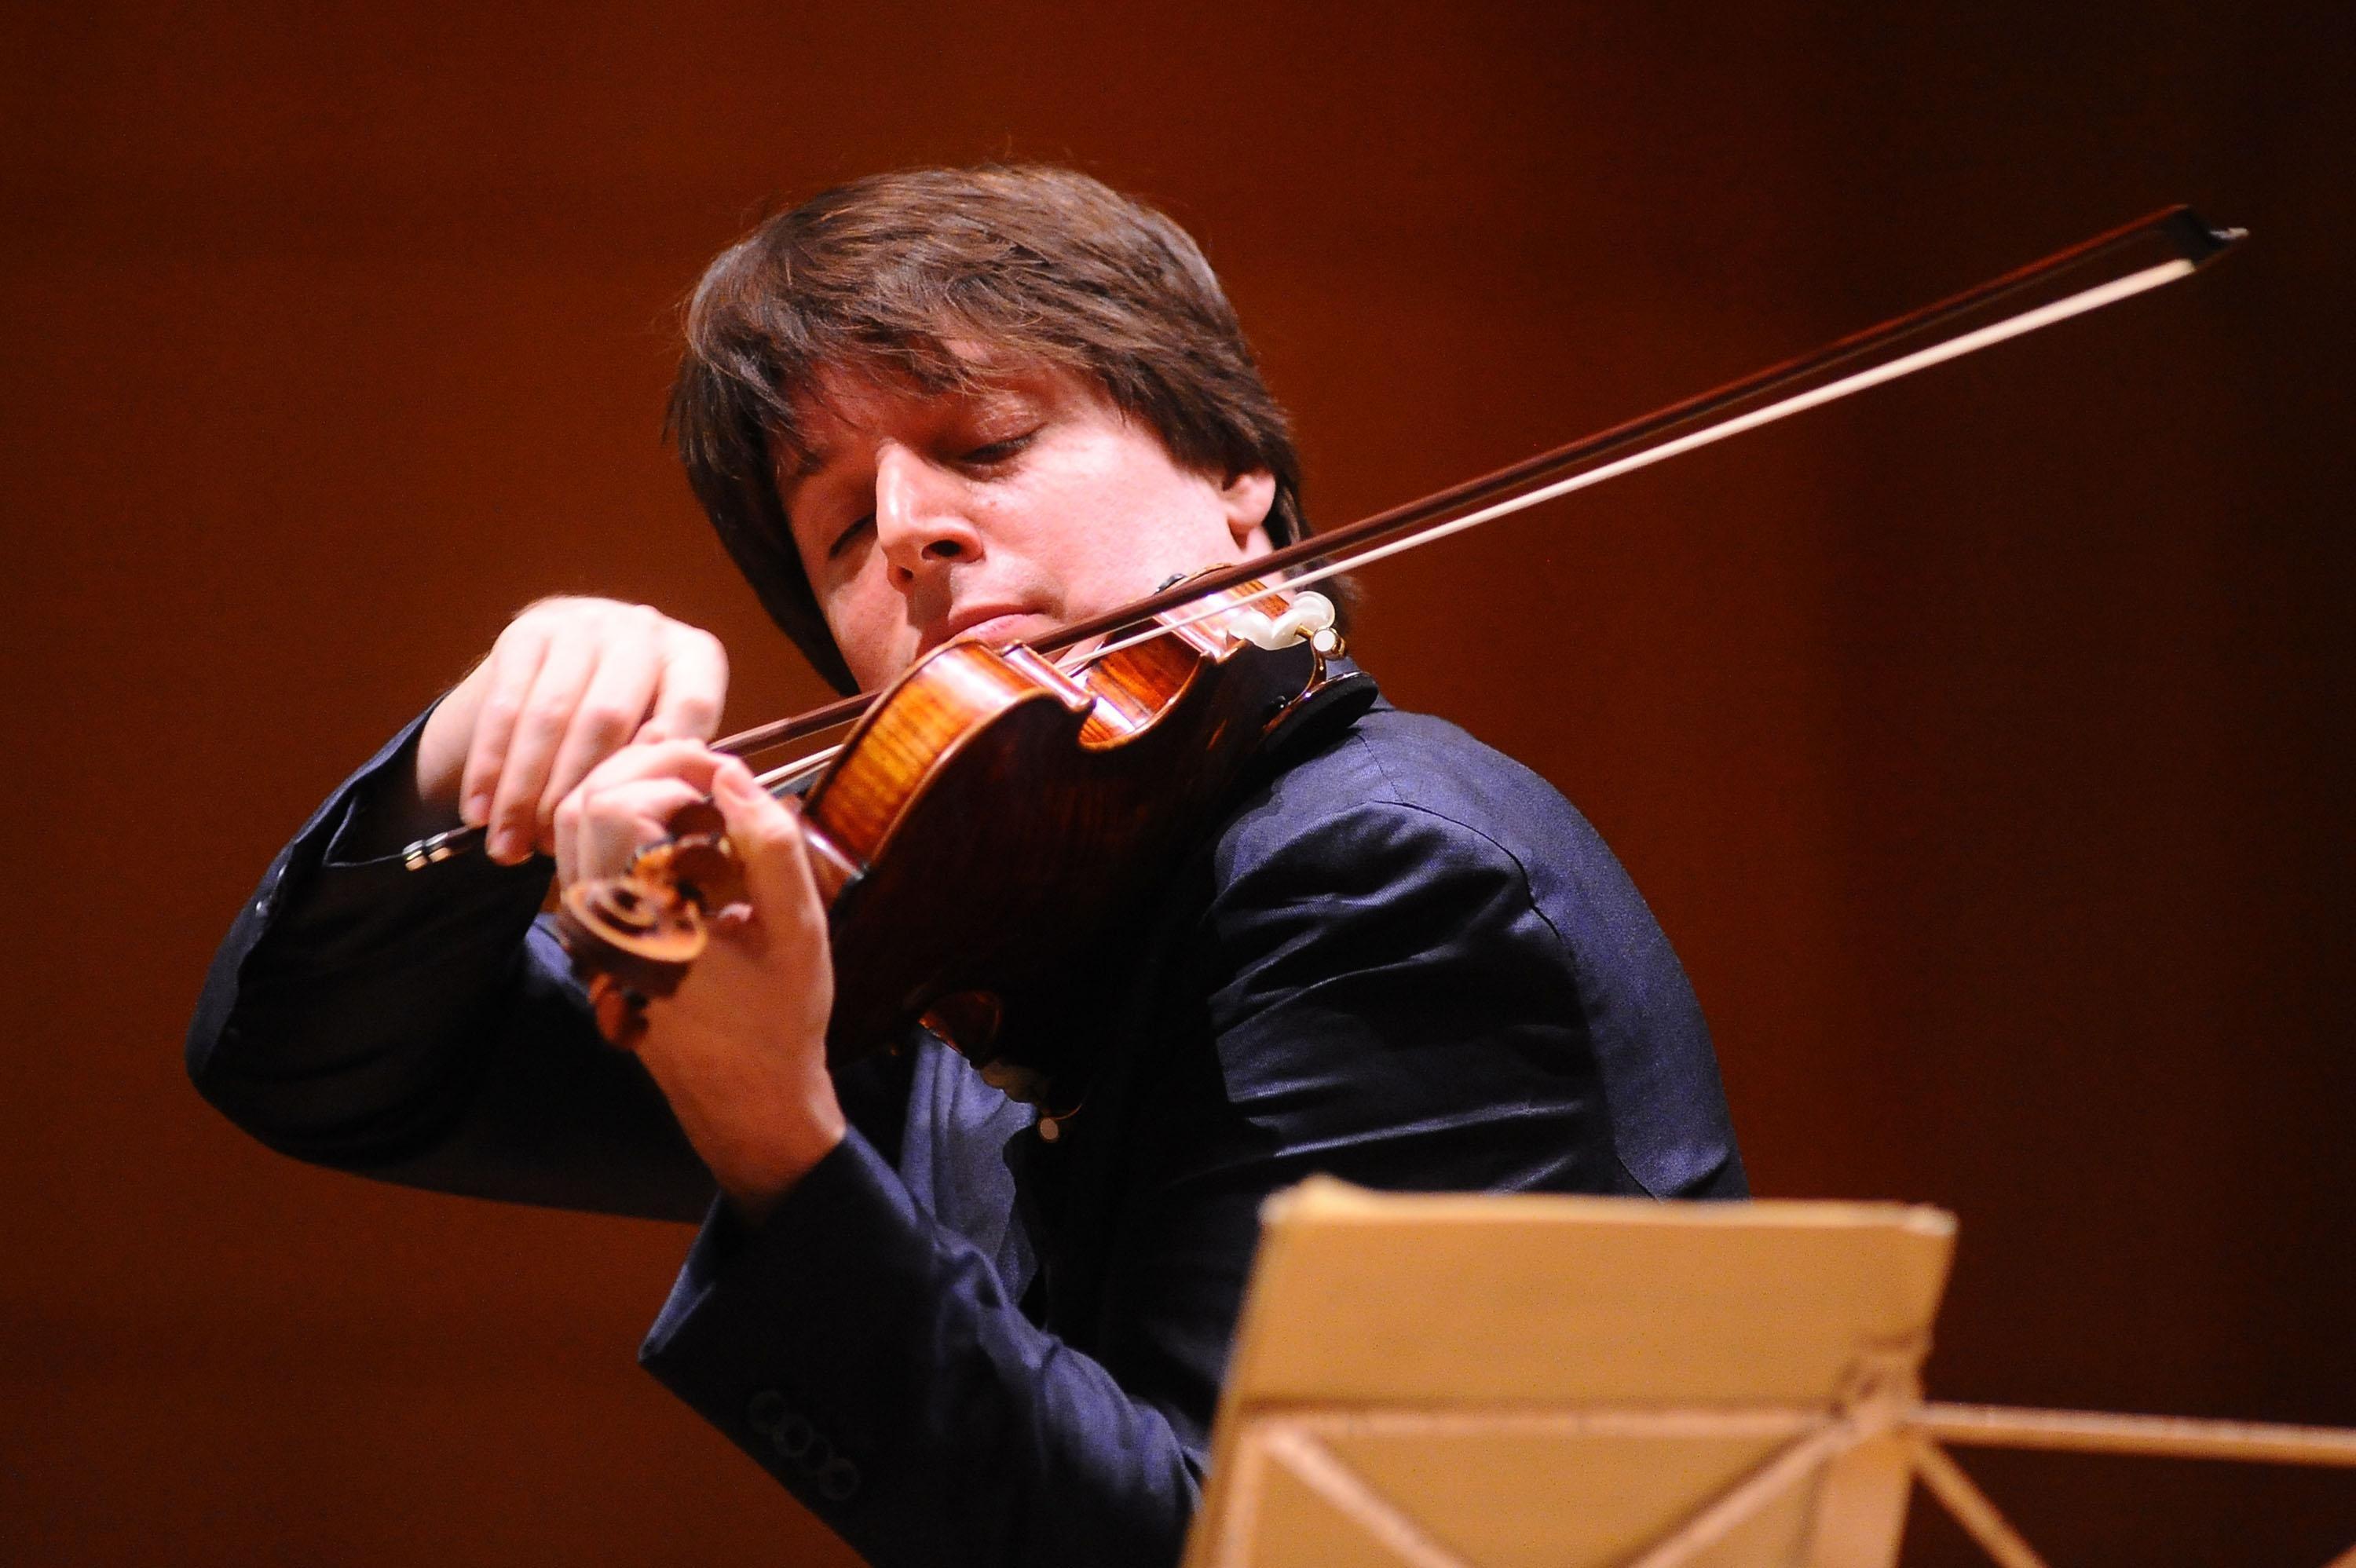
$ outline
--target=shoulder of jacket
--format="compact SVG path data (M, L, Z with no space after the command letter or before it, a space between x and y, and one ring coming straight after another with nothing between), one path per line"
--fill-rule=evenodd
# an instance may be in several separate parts
M1566 800L1539 776L1443 720L1383 707L1364 716L1344 731L1266 781L1224 822L1213 848L1225 880L1280 856L1358 852L1370 838L1381 842L1451 839L1471 847L1483 846L1518 865L1532 846L1551 840L1578 817Z

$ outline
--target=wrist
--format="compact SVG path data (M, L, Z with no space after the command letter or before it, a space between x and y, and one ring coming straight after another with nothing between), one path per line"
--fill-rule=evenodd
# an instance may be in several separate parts
M473 676L443 695L430 710L416 738L414 760L414 787L419 802L452 819L457 816L467 748L471 739L472 718L470 694Z
M758 1226L804 1178L840 1146L848 1131L839 1115L830 1126L814 1125L806 1130L809 1136L766 1142L723 1159L712 1168L717 1185L739 1217L749 1225Z
M826 1072L775 1077L712 1072L710 1059L683 1060L666 1051L659 1029L640 1043L637 1052L669 1101L684 1134L741 1218L757 1224L809 1171L841 1144L849 1127Z
M414 755L420 739L415 729L380 767L360 777L352 790L350 815L328 848L330 860L360 861L391 857L414 841L452 827L452 816L419 796L414 784Z
M718 1179L719 1189L738 1218L749 1227L759 1227L801 1180L842 1142L842 1134L839 1133L813 1155L800 1156L782 1167L744 1170L728 1179Z

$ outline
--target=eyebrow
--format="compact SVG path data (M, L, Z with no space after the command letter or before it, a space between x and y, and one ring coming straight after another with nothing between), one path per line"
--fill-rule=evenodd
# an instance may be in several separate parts
M976 412L985 415L993 415L1010 404L1035 403L1041 400L1031 391L1003 382L989 383L962 393L954 390L937 395L943 399L962 398ZM786 488L817 475L836 458L835 448L813 441L804 447L801 458L790 470L780 470L781 488Z
M805 448L800 461L783 476L788 485L810 478L823 469L833 458L834 451L827 446L812 443Z

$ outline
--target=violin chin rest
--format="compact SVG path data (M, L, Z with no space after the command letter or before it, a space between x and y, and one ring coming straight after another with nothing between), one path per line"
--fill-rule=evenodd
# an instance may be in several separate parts
M1353 667L1331 674L1282 709L1264 736L1258 757L1263 763L1281 756L1291 747L1312 743L1348 727L1370 709L1380 694L1374 678Z

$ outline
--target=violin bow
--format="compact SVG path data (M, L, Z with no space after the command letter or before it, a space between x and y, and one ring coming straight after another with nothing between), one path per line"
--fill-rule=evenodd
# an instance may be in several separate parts
M1257 599L1287 593L2089 312L2189 276L2247 238L2245 229L2214 227L2182 205L2166 208L1970 289L1731 382L1355 522L1204 573L1061 630L1033 646L1049 657L1167 611L1199 603L1242 584L1307 567L1253 592L1090 648L1076 661L1080 666L1187 625L1228 614ZM879 694L862 693L714 741L712 750L738 757L767 751L857 720ZM459 828L412 845L403 857L412 868L449 857L480 837L480 828ZM772 788L807 775L841 751L833 746L761 775Z

